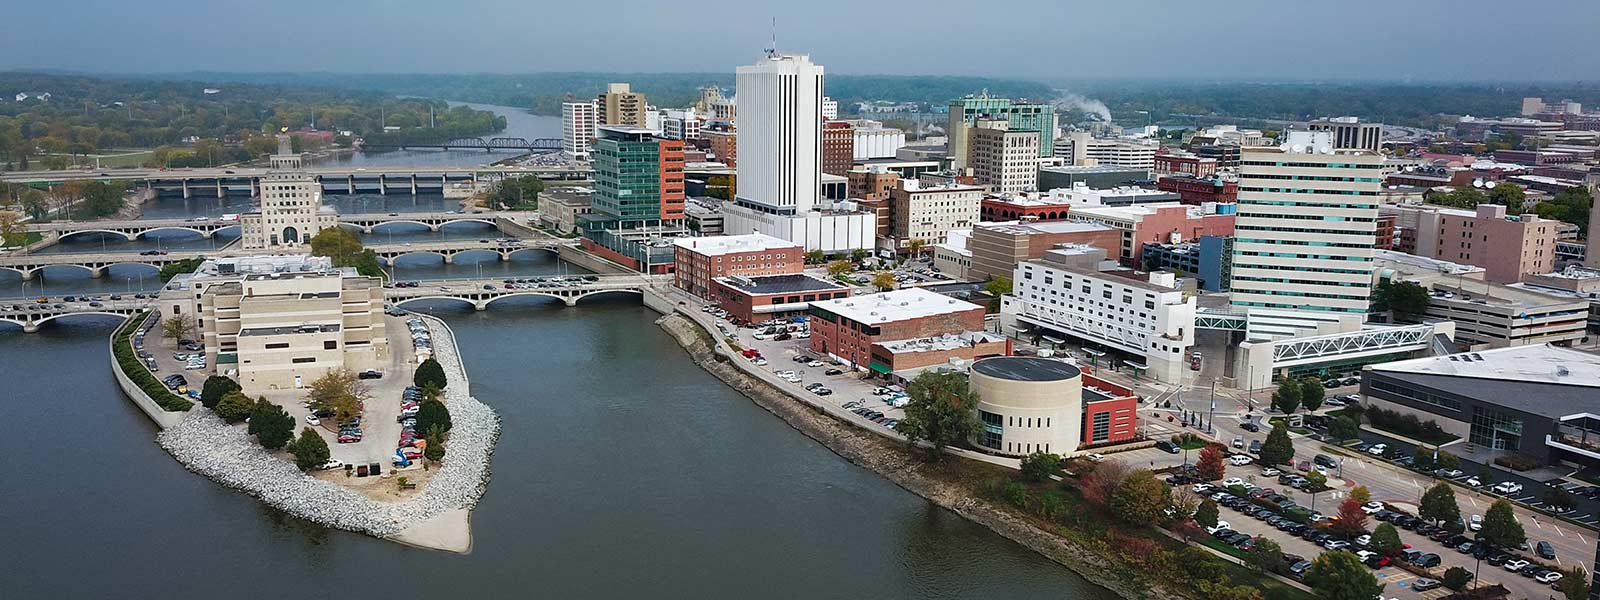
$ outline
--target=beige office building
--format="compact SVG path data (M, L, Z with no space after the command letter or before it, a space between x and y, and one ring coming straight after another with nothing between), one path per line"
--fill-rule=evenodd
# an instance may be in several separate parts
M247 249L278 249L306 244L321 230L337 226L338 215L333 209L322 205L322 184L313 177L303 172L301 155L293 152L290 137L286 135L278 135L278 153L270 157L271 170L260 179L260 205L258 210L240 215L241 245Z
M206 262L196 272L175 278L160 295L160 306L171 315L193 315L209 363L220 372L236 371L236 379L248 394L271 389L299 389L331 370L345 367L357 371L378 368L391 360L384 318L384 295L380 280L355 274L354 268L334 268L326 257L296 255L221 258Z
M645 94L632 92L629 83L610 83L607 87L607 91L599 94L596 100L596 111L597 125L624 125L636 127L648 127L648 106Z
M1038 180L1040 132L1031 130L1011 130L1007 121L994 119L980 119L968 134L968 164L977 183L997 193L1017 193L1036 189Z
M1505 205L1482 204L1471 210L1449 208L1430 205L1404 205L1386 206L1381 209L1383 214L1395 214L1399 223L1411 223L1416 247L1407 249L1413 253L1430 258L1484 267L1489 281L1500 283L1515 283L1530 275L1552 272L1555 267L1555 246L1558 222L1539 218L1535 214L1508 215Z
M900 248L904 248L912 239L920 239L930 245L946 243L951 229L968 229L978 221L980 204L984 193L981 187L956 185L926 186L915 180L903 180L891 193L892 203L892 234Z

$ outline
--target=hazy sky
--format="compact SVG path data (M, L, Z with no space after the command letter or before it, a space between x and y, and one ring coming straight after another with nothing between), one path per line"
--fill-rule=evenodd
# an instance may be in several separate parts
M985 75L1056 79L1117 77L1168 78L1495 80L1600 80L1600 56L1593 37L1600 22L1600 0L1197 0L1080 2L1064 0L949 1L945 0L697 0L692 2L617 0L255 0L81 0L68 3L18 1L0 9L9 25L0 36L0 69L45 68L99 72L268 71L402 72L675 71L721 72L754 61L768 42L771 19L777 17L777 43L782 50L809 53L833 73Z

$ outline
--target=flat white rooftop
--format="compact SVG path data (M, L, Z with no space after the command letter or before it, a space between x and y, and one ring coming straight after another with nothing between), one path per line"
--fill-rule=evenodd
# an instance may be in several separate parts
M902 321L978 309L983 309L979 305L959 300L920 288L907 288L888 292L815 302L813 306L861 323L874 324Z
M1501 381L1512 381L1594 387L1600 387L1600 355L1546 344L1511 347L1400 361L1370 366L1372 370L1386 372L1452 376ZM1600 402L1600 392L1596 392L1596 400Z
M800 245L783 239L758 233L751 234L697 237L681 237L674 240L675 245L692 251L710 256L717 256L731 253L760 251L778 249L800 248Z

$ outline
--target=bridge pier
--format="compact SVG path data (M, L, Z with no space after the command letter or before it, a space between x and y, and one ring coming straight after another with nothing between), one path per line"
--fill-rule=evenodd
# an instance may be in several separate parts
M187 178L180 180L181 184L182 196L184 199L188 199L192 197L192 192L189 187Z
M23 331L26 333L36 333L39 328L39 324L35 321L28 321L23 324Z
M487 309L488 303L487 301L477 301L473 303L476 311L483 311Z
M387 188L386 183L386 177L384 174L380 173L378 178L380 195L386 195Z
M104 277L106 271L106 267L95 267L90 269L91 274L91 278L95 279L99 279Z
M250 192L252 197L259 197L261 194L260 187L260 183L258 178L250 178Z
M444 264L453 264L455 253L442 253Z
M356 193L356 189L354 181L354 175L347 175L347 188L348 194L353 195Z
M219 177L216 181L216 197L220 199L225 197L225 190L222 178Z
M577 305L577 297L569 297L564 299L565 303L567 307L573 307Z
M132 242L137 241L138 233L128 232L123 233L127 241Z
M410 178L410 192L413 196L417 195L418 191L417 175L413 173Z

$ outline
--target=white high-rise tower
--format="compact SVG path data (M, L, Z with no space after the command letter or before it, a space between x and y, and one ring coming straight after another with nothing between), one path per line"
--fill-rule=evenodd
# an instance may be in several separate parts
M736 92L739 157L737 165L738 199L758 210L779 214L803 213L812 209L820 195L820 167L822 150L821 115L823 96L823 67L812 63L807 55L784 55L773 50L755 65L738 67L736 71Z

